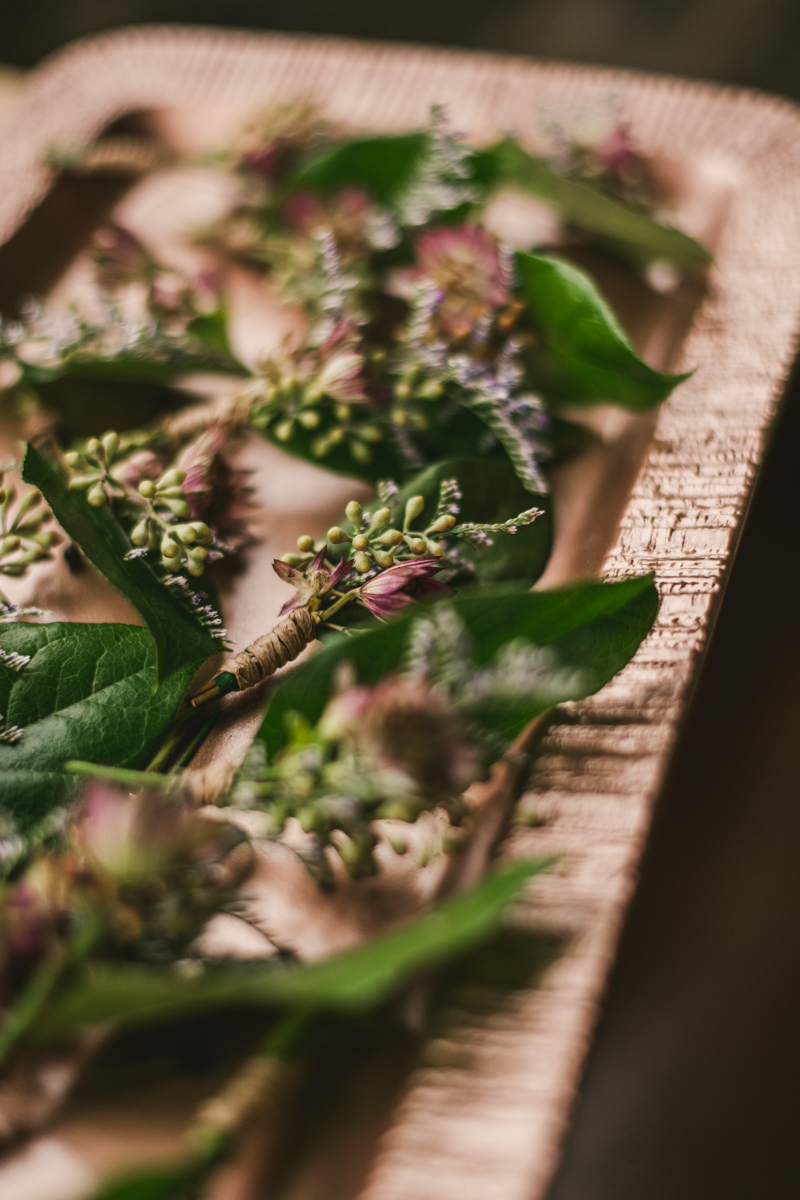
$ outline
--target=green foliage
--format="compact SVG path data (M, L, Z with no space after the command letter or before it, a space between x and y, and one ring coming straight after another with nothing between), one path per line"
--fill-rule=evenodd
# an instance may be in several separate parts
M0 803L22 829L33 824L75 788L75 779L61 773L63 762L80 756L110 766L135 767L143 765L169 723L198 665L189 662L167 677L156 692L156 647L145 628L107 623L61 623L39 624L17 623L4 626L0 634L2 650L30 657L31 661L19 671L0 663L0 712L5 718L5 729L18 725L22 734L16 745L0 744Z
M540 386L549 399L587 403L613 403L634 411L645 411L659 405L686 376L656 372L637 357L612 312L588 276L570 264L548 256L520 253L516 258L522 293L543 342L546 355L538 356L534 365L541 373Z
M653 624L659 601L650 576L609 583L588 583L551 591L525 592L508 584L466 589L449 601L463 620L473 641L476 663L488 663L503 646L516 639L552 647L563 665L584 672L586 695L598 690L627 663ZM312 726L319 720L329 696L333 674L340 662L351 662L360 683L369 684L401 666L408 647L412 624L426 606L410 609L382 628L329 639L320 651L296 669L279 685L257 736L271 759L287 741L286 718L290 712L300 712ZM494 714L492 727L511 739L535 716L553 703L553 697L521 696L517 708Z
M552 859L506 862L469 891L404 924L401 928L330 958L307 965L277 967L270 963L226 965L207 969L202 975L189 979L170 968L97 964L87 967L83 977L53 1005L39 1027L40 1036L48 1037L78 1026L112 1019L131 1025L195 1011L231 1005L299 1008L305 1011L332 1010L354 1013L366 1011L387 999L409 979L463 953L486 938L498 924L504 910L531 877L552 865Z
M324 195L334 193L346 187L362 187L379 203L389 203L398 197L410 180L427 146L429 135L422 133L354 139L319 153L301 165L290 180L290 188L298 190L312 190Z
M685 271L699 270L713 261L710 253L699 243L680 230L661 224L647 214L634 210L590 183L560 175L545 159L530 155L514 139L509 138L475 153L473 159L473 178L487 190L507 186L530 192L553 205L565 221L608 243L639 262L666 259Z
M552 543L552 520L549 496L532 495L519 480L504 459L469 457L451 458L433 464L410 481L400 492L396 502L401 514L409 497L420 494L426 499L425 508L417 523L421 529L430 523L436 511L440 484L455 477L461 494L459 522L499 523L514 517L534 505L544 511L531 525L518 528L517 534L493 533L493 545L476 548L461 541L461 556L475 568L475 581L482 584L515 581L535 582L541 575L549 557Z
M83 493L69 492L65 475L55 463L29 445L23 465L23 479L40 489L64 531L79 545L86 556L100 572L133 606L146 622L157 647L159 680L186 665L211 656L220 649L219 641L166 585L148 562L141 558L126 561L125 556L132 548L126 533L107 507L92 509ZM84 756L76 752L64 756L71 758Z

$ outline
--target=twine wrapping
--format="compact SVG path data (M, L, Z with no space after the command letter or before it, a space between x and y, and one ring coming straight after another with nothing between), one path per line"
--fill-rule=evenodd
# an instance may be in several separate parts
M316 623L307 607L302 607L293 611L267 634L261 637L232 658L226 661L213 678L217 679L221 674L230 674L236 678L239 690L244 690L257 684L274 673L288 662L294 660L311 641L315 639L317 631Z

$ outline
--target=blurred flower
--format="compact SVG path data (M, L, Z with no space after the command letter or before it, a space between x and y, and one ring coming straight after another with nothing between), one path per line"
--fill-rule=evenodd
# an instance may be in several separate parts
M431 577L443 568L439 558L425 557L410 560L388 568L361 585L361 598L372 613L381 619L386 619L415 601L433 596L453 595L453 589Z
M373 238L376 215L371 199L364 190L354 187L343 188L327 203L314 193L303 191L294 192L286 199L283 212L287 224L297 232L307 237L311 237L324 230L332 234L338 252L345 261L366 256L373 248Z
M132 881L159 875L170 861L183 850L186 838L188 813L176 805L165 803L162 796L146 791L131 796L105 784L96 783L89 788L79 816L75 838L90 864L119 880Z
M400 770L428 795L447 796L459 793L475 778L478 757L462 738L459 722L441 696L421 681L402 677L385 679L373 689L355 686L343 692L330 703L319 725L323 736L335 739L346 738L354 744L359 755L383 769Z
M101 227L95 235L92 252L98 281L102 289L113 292L133 282L150 281L157 266L143 244L132 232L110 221Z
M508 302L509 294L497 241L484 228L473 225L432 229L423 234L416 243L416 260L420 274L434 283L440 294L437 309L438 319L444 330L456 338L466 337L474 328L476 321L486 313Z

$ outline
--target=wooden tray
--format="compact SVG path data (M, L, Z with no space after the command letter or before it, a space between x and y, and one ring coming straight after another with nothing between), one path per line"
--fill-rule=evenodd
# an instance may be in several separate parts
M800 317L798 168L800 120L794 106L770 98L674 80L487 55L318 39L160 27L118 32L70 47L34 73L0 131L0 166L6 186L0 198L0 302L8 311L24 292L49 290L67 270L94 223L117 203L127 215L148 209L146 191L130 189L134 176L109 170L54 182L43 161L48 150L84 147L120 121L180 150L219 144L248 114L275 100L311 95L330 118L356 128L397 129L423 124L431 102L446 102L456 125L478 140L510 128L524 139L542 109L566 115L616 95L643 149L673 167L681 217L688 230L714 245L717 263L705 298L690 284L663 298L616 277L608 265L592 264L644 357L656 367L698 368L654 420L605 413L598 418L605 445L555 480L556 543L546 582L556 583L600 570L607 576L653 570L663 600L656 628L626 670L594 699L558 709L549 728L523 805L544 823L514 832L507 854L562 853L563 869L536 883L518 920L567 947L538 980L487 1014L461 1012L431 1045L394 1106L395 1088L381 1085L313 1150L280 1194L298 1200L408 1200L533 1200L544 1195L555 1165L674 734L714 613L764 440L792 360ZM69 1198L83 1195L96 1173L152 1152L173 1153L186 1096L161 1098L173 1122L156 1146L151 1122L133 1133L130 1117L69 1109L52 1131L0 1168L0 1196ZM246 447L243 462L256 470L266 544L229 600L225 620L240 643L262 633L283 597L268 560L299 532L323 530L348 488L335 480L295 528L286 517L285 488L303 491L303 470L260 442ZM34 584L56 616L129 619L113 595L100 596L92 614L65 574L44 572ZM252 722L237 710L206 755L239 758ZM222 1186L218 1200L254 1195L253 1172L240 1168ZM170 180L160 175L161 201L150 212L168 211ZM340 921L327 942L340 945L355 935ZM255 301L242 282L239 327Z

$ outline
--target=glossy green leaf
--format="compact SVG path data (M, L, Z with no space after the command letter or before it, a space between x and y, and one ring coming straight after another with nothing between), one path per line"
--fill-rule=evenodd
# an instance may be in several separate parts
M197 664L189 663L170 675L156 692L156 658L154 642L143 627L108 623L67 623L33 624L20 622L0 627L0 645L3 650L30 657L31 661L18 672L0 663L0 710L7 729L16 725L23 731L17 744L0 744L0 805L22 828L31 825L76 787L77 780L60 772L65 761L80 756L109 766L136 767L144 765L163 734L191 680Z
M301 966L280 967L267 963L210 967L199 977L187 978L170 969L129 964L107 965L95 964L87 968L83 979L56 1002L40 1026L40 1036L50 1036L76 1026L112 1019L131 1024L232 1004L357 1012L379 1005L410 978L463 953L486 938L497 925L506 907L531 877L552 865L552 859L504 863L473 889L404 924L401 928L323 961Z
M549 496L531 494L520 481L507 461L502 458L453 457L433 464L406 484L398 496L398 509L402 513L406 501L411 495L421 494L426 502L422 515L415 523L415 528L424 528L435 514L441 482L455 477L462 495L459 522L499 523L514 517L528 508L539 507L544 511L531 525L519 528L516 534L497 533L493 535L493 545L478 549L459 541L463 557L474 566L476 583L499 583L509 581L525 581L531 584L540 577L549 557L552 543L552 520Z
M490 661L502 647L519 638L536 645L551 645L564 665L583 672L586 696L598 690L628 662L653 624L659 601L650 575L610 583L586 583L567 588L536 592L523 591L510 585L489 585L461 591L450 601L467 626L479 665ZM329 639L320 651L290 673L277 688L257 736L271 758L286 744L286 714L297 710L314 725L323 712L329 696L333 673L340 662L351 662L361 683L371 684L402 664L412 623L424 606L408 610L381 628ZM553 704L553 697L529 696L513 711L486 715L487 722L511 739L533 717ZM575 698L573 691L562 699Z
M333 193L347 187L362 187L379 203L389 203L398 196L409 182L428 142L428 134L412 133L350 140L333 148L324 150L302 164L290 180L292 189L302 190L306 189L325 194Z
M492 147L476 152L473 161L474 177L487 189L509 186L533 193L556 208L566 222L600 238L615 244L639 261L668 260L683 270L691 271L706 267L713 259L708 250L681 230L661 224L646 214L636 211L592 184L560 175L545 159L530 155L513 139L506 139Z
M535 361L542 374L536 382L549 399L588 403L612 403L636 411L647 411L663 401L688 375L672 375L653 370L636 355L610 308L588 276L570 264L548 256L520 253L516 258L522 293L544 345L546 355Z
M219 641L160 578L144 558L126 561L125 555L132 547L122 527L107 508L92 509L83 493L69 492L65 475L53 461L29 445L23 465L23 479L40 489L62 527L99 571L133 606L146 622L157 647L159 678L163 678L189 663L210 657L221 649ZM76 752L65 757L83 757Z

